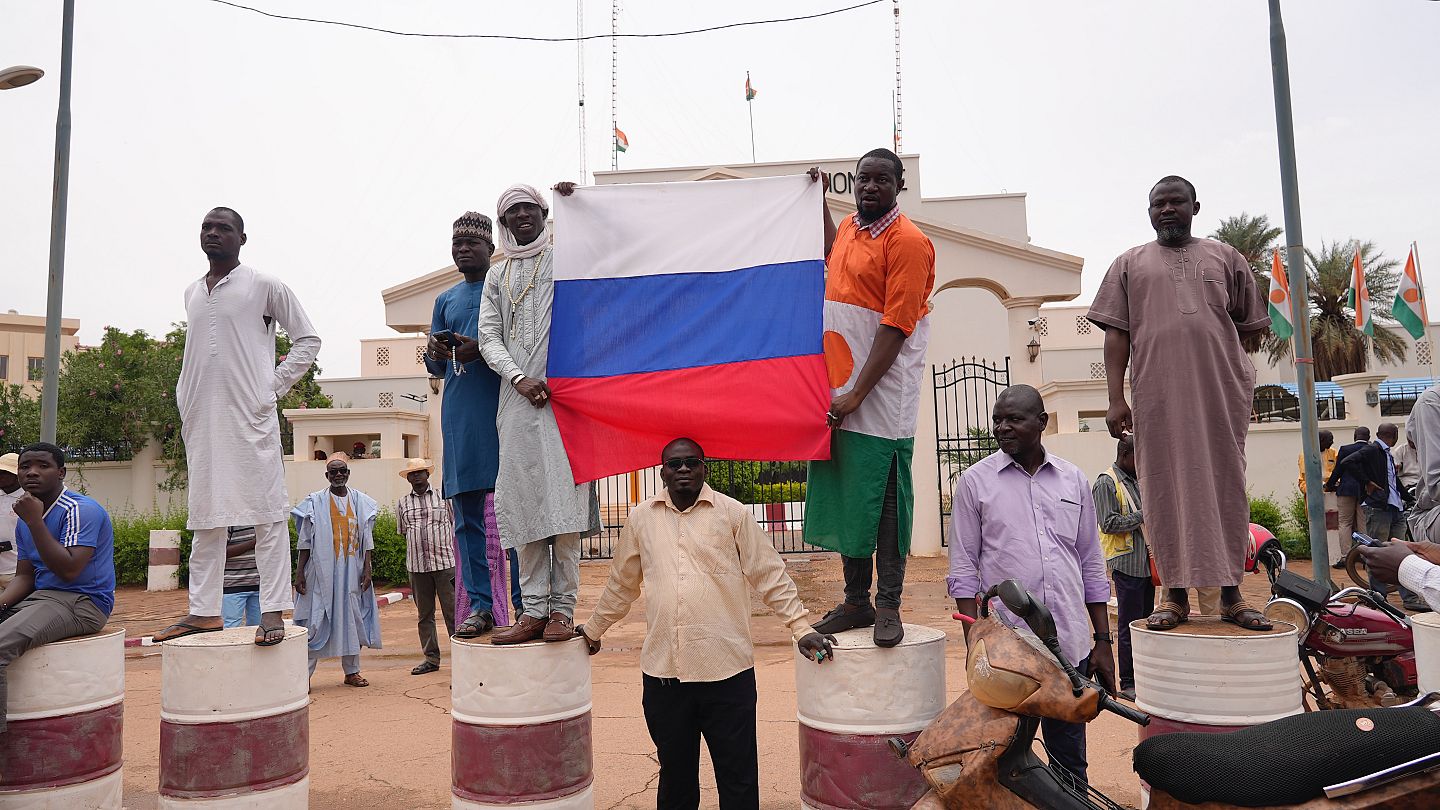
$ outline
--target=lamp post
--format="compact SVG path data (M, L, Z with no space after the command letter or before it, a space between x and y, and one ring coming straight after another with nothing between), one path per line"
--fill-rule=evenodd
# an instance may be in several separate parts
M0 69L0 90L13 89L31 84L44 76L44 71L36 67L24 65L19 65Z
M63 0L60 81L56 129L46 326L44 371L42 389L41 441L55 443L56 437L65 246L68 203L68 183L71 124L70 105L73 44L74 0Z

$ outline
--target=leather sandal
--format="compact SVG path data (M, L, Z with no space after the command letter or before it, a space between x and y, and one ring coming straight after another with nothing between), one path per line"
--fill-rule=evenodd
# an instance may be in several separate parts
M1147 629L1162 631L1171 630L1188 621L1189 607L1172 601L1162 601L1149 616L1146 621Z
M1260 612L1249 605L1242 599L1226 607L1222 605L1221 612L1222 621L1233 624L1246 630L1263 631L1273 629L1273 624Z

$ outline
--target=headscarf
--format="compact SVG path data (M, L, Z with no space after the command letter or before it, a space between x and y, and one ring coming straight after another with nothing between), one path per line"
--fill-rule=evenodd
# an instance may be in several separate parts
M493 246L493 224L489 216L471 211L463 215L454 222L452 238L457 237L468 237L482 239Z
M533 257L549 246L550 236L548 222L542 221L540 233L529 245L519 245L510 230L502 221L498 229L500 250L505 256L516 259ZM532 203L540 207L544 216L548 218L550 208L541 195L534 187L523 184L515 184L502 193L497 204L497 218L502 218L507 210L518 203Z

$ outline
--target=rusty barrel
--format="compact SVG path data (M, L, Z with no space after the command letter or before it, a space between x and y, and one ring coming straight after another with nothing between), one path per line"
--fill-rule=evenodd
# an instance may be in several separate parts
M162 661L160 752L160 807L170 810L197 808L300 810L308 807L308 683L306 629L287 625L285 640L277 646L261 647L254 645L255 627L241 627L189 636L164 643Z
M122 745L124 682L124 628L107 628L98 633L50 643L28 651L8 667L7 733L0 734L0 810L72 810L76 808L120 809L122 798Z
M562 642L494 646L487 641L452 639L452 807L458 810L485 808L524 808L528 810L591 810L593 806L593 770L591 724L591 671L585 639L578 637Z
M1151 724L1139 728L1139 741L1172 732L1218 733L1238 730L1296 714L1303 711L1297 628L1285 622L1275 622L1273 631L1250 631L1222 621L1218 616L1194 616L1173 631L1150 630L1143 619L1130 623L1138 707L1152 716ZM1142 783L1142 806L1148 804L1149 787Z
M903 642L891 649L876 647L870 627L836 633L835 657L821 664L803 658L797 648L795 657L801 779L801 806L807 810L909 810L928 788L920 772L892 752L886 741L897 736L911 742L945 706L945 635L941 631L919 625L905 624Z

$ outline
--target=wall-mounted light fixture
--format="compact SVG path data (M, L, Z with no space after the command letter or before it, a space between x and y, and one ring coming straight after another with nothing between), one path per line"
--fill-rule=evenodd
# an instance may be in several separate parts
M1373 387L1365 389L1365 399L1367 406L1374 407L1379 404L1379 397L1378 390Z
M1037 337L1032 337L1026 346L1029 360L1032 364L1037 360L1040 350L1041 345Z

